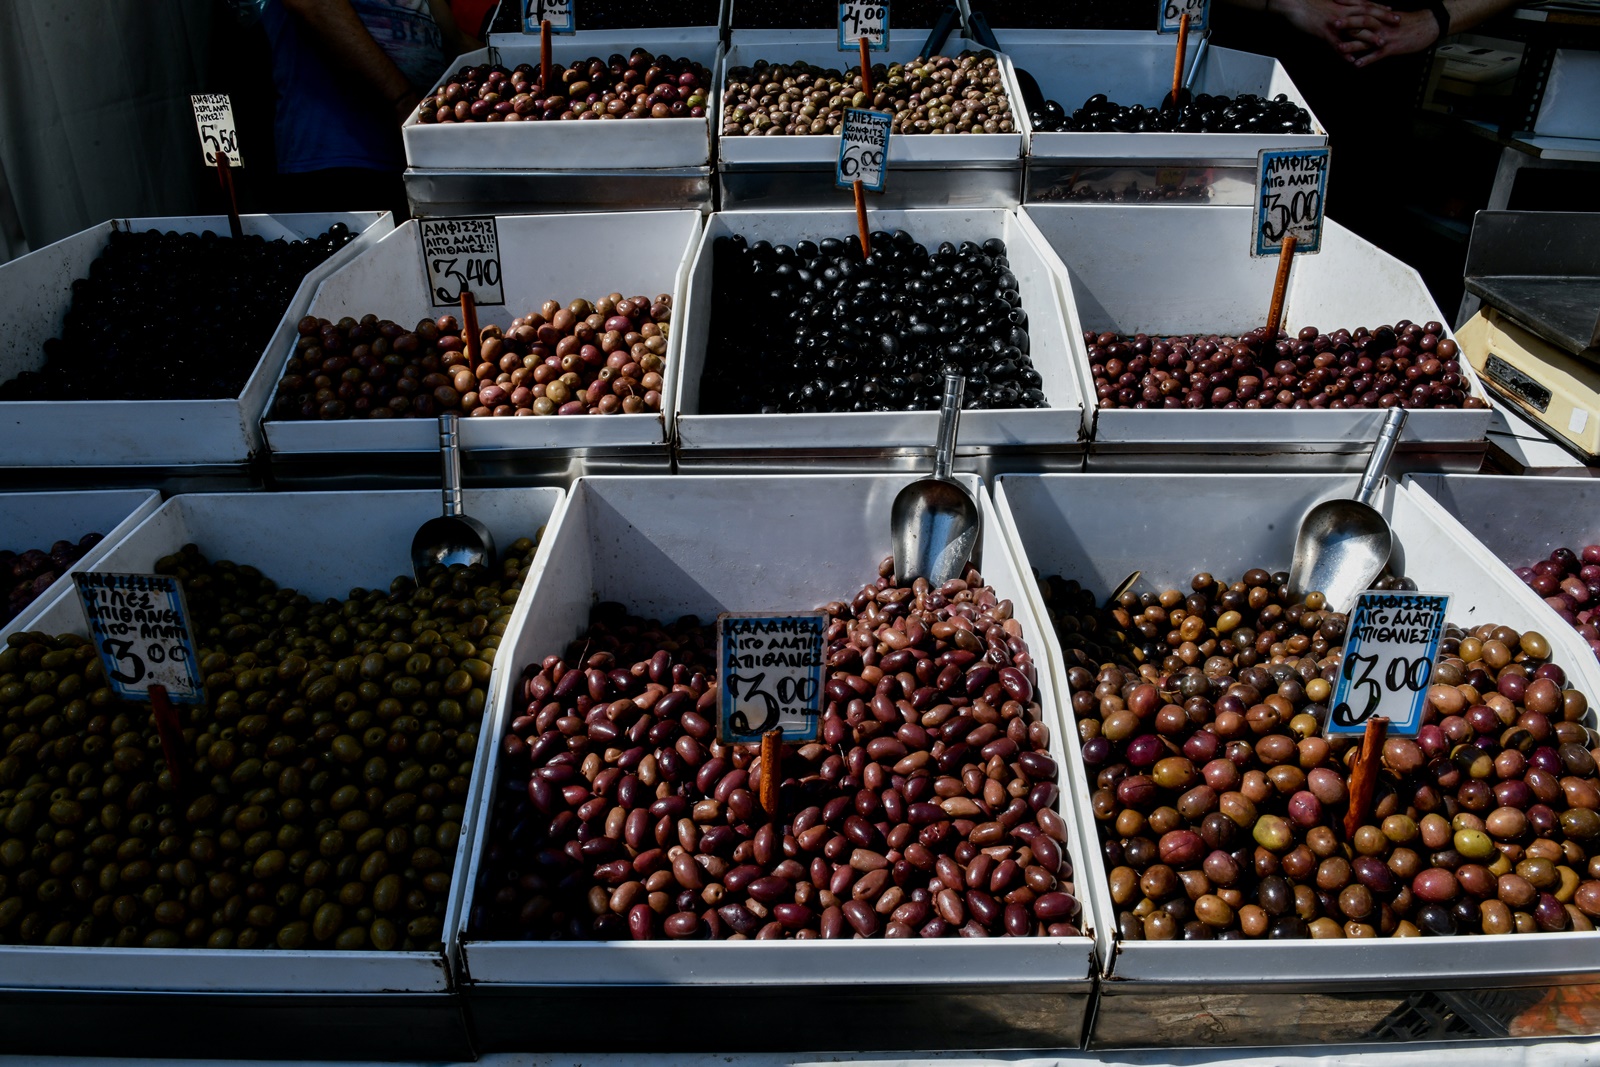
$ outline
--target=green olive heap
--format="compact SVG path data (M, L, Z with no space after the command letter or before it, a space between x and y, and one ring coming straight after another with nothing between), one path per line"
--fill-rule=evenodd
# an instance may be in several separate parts
M177 708L182 727L179 783L169 774L149 705L120 701L108 687L95 649L84 637L13 633L0 659L0 944L141 947L440 950L446 904L491 667L535 545L526 538L513 543L499 570L435 567L420 586L406 576L386 590L353 589L347 599L318 602L276 585L252 567L206 561L192 544L155 567L182 580L196 629L206 702Z

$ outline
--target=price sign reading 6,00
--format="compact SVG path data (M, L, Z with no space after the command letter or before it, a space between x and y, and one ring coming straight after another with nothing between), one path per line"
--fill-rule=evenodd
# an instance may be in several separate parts
M867 38L869 51L887 51L889 46L890 5L888 1L866 2L859 0L840 0L839 9L838 50L843 51L859 49L859 39Z
M1182 16L1186 12L1189 16L1188 32L1192 34L1204 32L1208 27L1210 0L1157 0L1158 12L1158 32L1162 34L1177 34Z
M724 613L717 617L719 682L718 705L718 736L724 743L757 744L766 732L780 729L784 741L813 741L818 735L822 705L826 616L822 612L785 616L761 614Z
M79 573L73 575L82 606L111 687L123 699L144 699L154 685L164 686L169 700L181 703L201 703L204 699L193 633L181 584L172 576L145 574Z
M1387 732L1399 736L1414 736L1420 728L1423 706L1443 633L1449 595L1417 592L1394 593L1369 591L1360 595L1350 617L1342 664L1334 691L1326 731L1330 735L1363 733L1368 720L1379 715L1391 720Z
M1320 252L1329 164L1329 147L1302 149L1262 150L1258 156L1258 172L1251 252L1254 256L1274 256L1278 254L1287 235L1296 236L1295 255Z
M885 112L848 108L842 125L840 150L836 170L836 184L842 188L851 188L854 182L860 181L865 189L874 192L883 192L893 116Z
M504 305L504 300L496 221L494 216L420 219L419 228L423 259L433 305L437 307L453 306L459 303L463 291L470 291L478 305Z

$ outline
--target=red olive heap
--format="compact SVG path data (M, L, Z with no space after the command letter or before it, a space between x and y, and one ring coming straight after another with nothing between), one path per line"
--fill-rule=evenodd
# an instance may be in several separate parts
M1528 567L1516 568L1516 574L1537 593L1566 621L1573 626L1600 658L1600 543L1584 546L1580 555L1565 547L1554 550L1546 560L1539 561Z
M29 549L19 553L9 550L0 550L0 625L7 624L74 564L104 538L101 533L89 533L75 543L64 540L57 540L47 552L40 549Z
M557 85L543 86L539 67L525 63L510 71L501 66L463 66L447 84L422 99L416 116L419 123L496 122L660 118L704 118L711 78L707 68L689 59L654 55L641 48L626 57L614 53L607 61L592 56L555 71Z

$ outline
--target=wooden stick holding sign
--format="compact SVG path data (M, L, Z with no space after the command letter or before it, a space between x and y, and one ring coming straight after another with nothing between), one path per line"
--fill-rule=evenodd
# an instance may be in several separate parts
M553 93L552 78L552 51L551 38L552 28L549 19L542 19L540 26L541 83L544 93L547 98Z
M1292 232L1283 237L1267 321L1268 340L1272 341L1276 339L1281 326L1287 286L1289 280L1297 238Z
M1176 107L1180 103L1185 71L1184 64L1190 15L1186 10L1180 17L1179 24L1176 53L1171 94L1168 98Z
M243 234L231 164L226 152L218 151L215 156L219 180L227 199L229 224L231 236L236 239L241 238Z
M478 364L480 347L478 318L476 312L476 302L471 290L463 287L460 296L460 302L463 345L467 356L468 366L474 367Z
M865 200L865 191L863 181L857 178L853 183L853 195L857 219L858 231L864 259L871 255L869 230ZM872 95L871 80L870 49L867 37L863 35L859 39L862 91L870 108Z
M779 791L784 744L782 729L772 729L763 734L760 747L760 765L758 783L758 802L771 823L779 820Z
M166 768L175 788L181 788L183 783L181 724L164 686L157 684L149 687L149 697Z
M1344 822L1346 838L1352 838L1357 830L1372 818L1373 804L1381 762L1381 754L1386 737L1389 719L1379 716L1375 716L1367 721L1360 751L1350 777L1349 791L1350 799Z

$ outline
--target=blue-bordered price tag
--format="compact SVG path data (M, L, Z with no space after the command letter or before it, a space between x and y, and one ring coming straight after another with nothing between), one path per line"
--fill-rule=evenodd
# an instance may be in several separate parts
M1188 29L1191 35L1203 32L1209 25L1210 0L1157 0L1158 12L1158 32L1162 34L1177 34L1182 15L1187 13L1190 19Z
M1277 256L1288 233L1296 236L1295 255L1320 252L1323 229L1330 151L1327 146L1313 148L1262 150L1258 155L1257 178L1251 254L1255 256Z
M145 700L152 686L163 685L170 701L181 703L203 703L204 697L193 631L181 584L176 578L166 575L78 572L73 576L88 625L111 687L122 699Z
M1333 694L1325 733L1332 735L1364 733L1367 721L1377 715L1389 719L1388 734L1412 737L1419 731L1425 699L1444 630L1450 596L1440 593L1367 591L1360 595L1350 615L1340 671Z
M574 7L576 0L523 0L524 8L523 33L540 34L542 21L550 21L552 34L568 35L576 32Z
M838 47L840 51L859 50L859 39L866 36L870 51L887 51L889 47L890 23L890 0L879 0L875 2L863 2L859 0L842 0L839 4Z
M764 733L778 728L785 742L814 741L818 737L821 718L825 664L825 612L778 616L765 613L722 613L717 618L719 681L718 708L718 737L725 743L759 743Z
M479 217L427 218L418 220L420 243L433 306L446 307L458 304L463 291L470 290L478 305L504 305L504 299L496 220L492 215Z
M866 190L882 193L884 187L893 117L890 113L847 107L841 131L840 151L836 168L836 184L842 188L852 188L854 181L861 181Z

